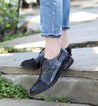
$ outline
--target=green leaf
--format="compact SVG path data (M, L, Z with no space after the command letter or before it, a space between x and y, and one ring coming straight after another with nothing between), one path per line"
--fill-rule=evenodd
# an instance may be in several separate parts
M4 19L0 19L0 22L4 21L2 20Z
M23 86L17 85L14 83L9 84L7 81L2 78L0 78L0 98L4 97L7 98L12 98L12 97L16 99L19 99L28 98L28 95L26 90L21 87Z
M8 28L12 25L10 24L6 24L5 27Z

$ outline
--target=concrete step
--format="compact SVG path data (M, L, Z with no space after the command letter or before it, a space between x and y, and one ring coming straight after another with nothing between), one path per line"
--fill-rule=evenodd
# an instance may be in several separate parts
M48 102L40 101L34 100L30 100L26 99L22 100L17 100L7 99L3 99L1 100L0 101L0 106L6 106L6 105L9 106L89 106L91 105L77 104L64 103L60 103ZM1 104L2 104L3 105L1 105Z
M76 77L87 78L98 79L98 47L91 47L89 48L82 48L72 49L72 53L74 60L75 60L73 65L66 71L62 73L63 78L64 76L69 77ZM27 59L33 58L33 57L35 58L38 54L38 52L27 52L23 53L14 53L0 54L0 73L9 74L26 74L31 75L31 74L35 75L39 75L40 71L38 70L33 70L20 68L20 66L21 62Z
M77 9L78 8L82 8L87 9L87 8L91 9L97 7L98 7L98 1L97 0L81 0L83 1L79 0L71 0L71 7L75 7ZM89 3L87 2L89 1Z
M48 90L42 93L41 92L41 97L49 96L50 97L59 97L64 96L71 98L71 100L80 103L89 103L98 105L98 99L97 101L98 95L98 47L93 47L89 48L84 48L72 49L72 52L74 60L75 60L73 64L68 70L64 71L59 79L55 85ZM39 54L37 53L33 53L29 52L31 53L18 53L4 54L0 54L0 71L1 77L5 78L6 79L10 82L14 82L23 86L28 92L29 94L29 90L34 83L35 83L39 76L40 71L38 70L31 70L20 68L19 66L22 61L30 58L35 57Z

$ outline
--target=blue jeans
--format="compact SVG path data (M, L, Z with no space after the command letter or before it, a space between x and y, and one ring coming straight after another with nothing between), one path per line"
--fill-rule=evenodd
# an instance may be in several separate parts
M70 0L40 0L40 27L42 32L41 36L48 37L60 37L61 35L62 28L64 30L66 30L70 28L69 23L70 6Z

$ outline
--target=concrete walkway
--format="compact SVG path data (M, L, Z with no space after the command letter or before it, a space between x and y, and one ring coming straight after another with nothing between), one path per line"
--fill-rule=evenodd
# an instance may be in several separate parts
M59 79L55 85L48 90L42 93L41 92L41 97L47 97L45 96L54 97L58 97L58 98L62 96L66 97L70 97L72 101L74 101L78 103L90 103L98 105L98 99L97 101L98 95L98 57L98 47L92 47L90 48L82 48L72 49L72 52L74 60L75 60L73 64L68 70L64 71ZM21 62L26 59L29 59L38 55L38 53L27 52L25 53L16 53L0 54L0 72L1 76L9 82L14 82L14 83L22 85L28 92L29 94L29 90L34 83L35 83L39 76L40 71L38 70L32 70L24 69L19 67Z

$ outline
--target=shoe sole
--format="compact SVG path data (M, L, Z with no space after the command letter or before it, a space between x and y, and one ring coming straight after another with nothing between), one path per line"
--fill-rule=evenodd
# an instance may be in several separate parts
M60 76L63 70L65 71L66 70L71 66L74 61L72 57L70 56L68 60L65 65L61 68L60 72L59 70L54 80L49 86L50 87L40 90L34 94L35 93L31 94L33 93L30 93L30 99L31 97L43 92L44 91L50 88L56 83Z

